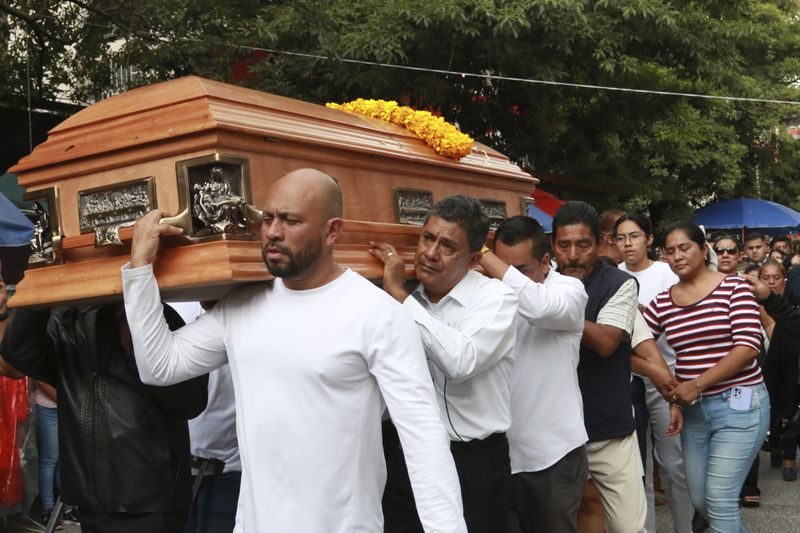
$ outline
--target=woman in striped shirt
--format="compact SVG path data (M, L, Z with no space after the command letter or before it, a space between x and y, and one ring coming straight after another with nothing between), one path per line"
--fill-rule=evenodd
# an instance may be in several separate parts
M765 438L769 421L769 399L756 358L761 344L758 304L743 278L711 271L706 265L708 251L702 230L693 223L682 221L668 227L664 236L664 250L670 266L680 280L670 289L660 293L646 308L645 317L655 336L663 334L676 353L676 377L680 383L674 392L673 403L683 406L684 421L681 436L684 462L690 497L695 508L708 519L712 531L729 533L743 531L738 505L739 493L751 464Z

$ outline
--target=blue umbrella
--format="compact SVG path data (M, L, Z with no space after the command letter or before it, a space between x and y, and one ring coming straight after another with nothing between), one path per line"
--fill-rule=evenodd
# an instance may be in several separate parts
M534 205L532 204L527 207L527 215L536 220L541 224L546 233L552 233L552 224L553 218L548 214Z
M694 217L694 223L713 229L766 228L794 228L800 225L800 213L786 206L765 200L749 198L739 198L712 203L696 211Z
M31 251L30 243L33 236L34 224L4 195L0 193L0 261L2 261L2 276L6 283L12 284L16 283L21 279Z
M17 175L8 173L0 175L0 193L2 194L15 205L24 209L28 209L32 207L32 202L23 200L23 197L26 190L18 184Z
M14 246L29 245L33 235L34 224L11 202L7 199L5 195L0 193L0 246Z

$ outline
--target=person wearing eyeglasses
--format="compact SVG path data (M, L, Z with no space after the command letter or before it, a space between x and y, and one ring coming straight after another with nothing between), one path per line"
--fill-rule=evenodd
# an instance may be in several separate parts
M642 374L634 374L640 388L644 381L644 398L647 410L643 413L637 412L637 431L645 442L646 449L644 454L647 509L646 530L655 532L655 505L653 479L653 456L657 462L670 497L669 502L675 532L691 532L692 508L688 493L679 436L667 434L671 422L669 405L651 379ZM659 293L668 289L678 282L678 277L673 273L668 264L650 259L648 252L654 241L652 225L648 218L638 213L627 213L619 217L614 226L614 240L623 258L619 268L636 278L639 287L638 300L640 305L645 306ZM662 336L657 342L658 350L672 373L675 365L675 354Z
M740 243L732 236L725 234L715 239L712 247L714 252L717 256L717 271L725 274L732 275L737 274L740 264L742 256L742 248Z

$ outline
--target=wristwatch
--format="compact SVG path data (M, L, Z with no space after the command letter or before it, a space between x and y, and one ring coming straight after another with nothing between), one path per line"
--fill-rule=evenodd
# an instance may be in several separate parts
M9 311L4 311L6 312L0 313L0 322L4 321L10 317L10 315Z

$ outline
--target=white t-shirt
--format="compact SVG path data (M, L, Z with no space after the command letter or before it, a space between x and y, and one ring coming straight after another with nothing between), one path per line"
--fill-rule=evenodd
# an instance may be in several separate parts
M275 283L250 285L233 291L199 319L172 334L161 316L158 288L150 265L134 269L123 266L123 290L136 358L143 382L157 384L175 383L211 371L229 361L235 390L238 434L243 472L235 532L382 532L381 499L385 480L380 421L385 399L401 438L421 520L428 531L465 531L458 478L441 421L417 328L397 302L364 278L348 270L322 287L301 291L289 290L279 278Z
M680 280L674 272L673 272L668 264L660 261L654 261L650 266L643 270L634 272L628 270L625 262L619 263L619 268L637 279L639 286L638 299L640 304L647 306L658 294L671 287Z
M582 398L578 382L577 369L587 301L588 297L580 281L551 270L543 283L535 283L511 266L502 280L516 292L519 298L519 308L515 349L515 365L511 380L511 403L512 423L508 433L512 473L541 471L553 465L571 451L585 443L588 439L584 424Z
M495 433L506 432L511 424L510 401L510 376L513 368L514 326L518 303L517 297L511 289L499 281L470 270L448 294L437 303L430 302L421 284L402 304L419 326L426 353L431 363L430 368L440 405L440 412L450 439L454 441L484 439Z
M636 272L627 271L627 266L624 262L619 264L619 268L637 279L639 285L638 300L640 304L646 306L660 293L670 288L680 280L674 272L673 272L668 264L660 261L654 261L650 266L643 270ZM660 351L671 370L674 369L675 359L675 352L666 341L666 336L661 335L656 341Z

